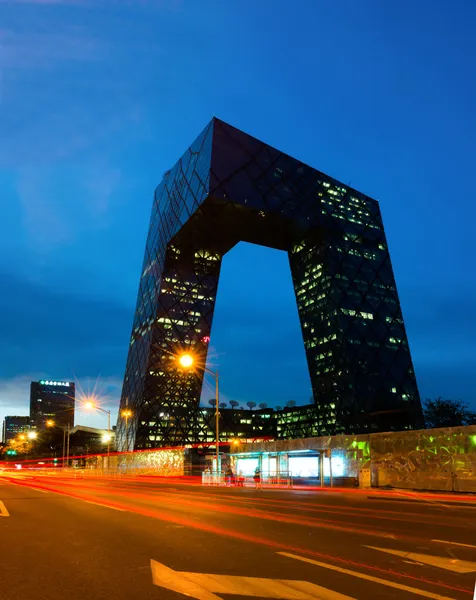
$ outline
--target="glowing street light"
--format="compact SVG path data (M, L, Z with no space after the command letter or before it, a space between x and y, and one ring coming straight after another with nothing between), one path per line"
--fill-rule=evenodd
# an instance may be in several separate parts
M121 415L125 420L125 430L126 444L126 448L127 452L129 450L128 435L128 423L129 419L133 414L131 410L127 408L123 410L122 409Z
M109 467L110 443L112 438L111 434L110 419L110 410L106 410L97 405L93 400L87 400L83 405L84 408L88 410L95 410L101 412L106 415L107 415L108 421L107 436L107 440L103 440L107 443L108 465L108 469Z
M62 459L62 468L65 469L65 458L68 465L69 465L69 458L70 436L70 426L69 422L66 426L57 425L53 419L48 419L45 423L46 427L51 428L55 428L59 429L63 431ZM65 410L61 412L66 412Z
M215 413L216 421L216 465L217 475L219 475L221 469L219 451L219 376L218 372L213 372L205 366L200 366L201 369L214 377L215 381L215 401L216 415ZM178 364L185 369L189 369L193 367L196 362L194 356L188 353L178 356Z
M37 433L34 431L29 431L27 435L28 439L33 440L37 438Z
M179 357L179 363L182 367L187 368L191 368L194 363L195 362L193 356L189 354L184 354Z

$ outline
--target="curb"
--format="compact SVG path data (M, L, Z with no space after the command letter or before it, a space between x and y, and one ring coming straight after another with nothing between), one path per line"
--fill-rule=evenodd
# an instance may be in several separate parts
M411 498L403 498L386 496L372 495L368 495L366 499L378 500L382 500L398 502L420 503L440 505L447 505L462 506L476 508L476 502L471 502L448 500L434 500Z

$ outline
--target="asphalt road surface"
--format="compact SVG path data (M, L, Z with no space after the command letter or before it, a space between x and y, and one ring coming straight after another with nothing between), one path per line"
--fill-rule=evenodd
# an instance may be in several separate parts
M203 600L258 598L342 600L417 599L473 599L476 574L476 504L452 504L440 498L409 498L405 495L388 498L377 493L335 492L206 487L174 481L158 483L155 479L112 480L96 478L75 479L44 475L0 474L0 600L184 600L188 597Z

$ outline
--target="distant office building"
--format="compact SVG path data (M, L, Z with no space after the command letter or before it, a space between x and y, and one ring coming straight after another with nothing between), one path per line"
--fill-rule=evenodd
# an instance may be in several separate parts
M241 240L285 251L288 255L315 406L283 414L277 427L284 437L312 429L317 436L419 428L423 423L421 404L379 205L374 199L219 120L215 117L171 170L167 171L155 193L120 406L132 410L133 418L128 424L119 412L118 448L141 448L198 443L213 437L213 430L199 408L204 370L181 372L169 358L180 350L194 353L198 365L205 365L223 256ZM277 332L283 326L280 318L276 323Z
M32 426L38 428L43 427L48 420L53 420L56 425L74 427L75 384L72 382L53 380L43 380L38 382L31 382L30 403L30 417Z
M111 448L114 444L114 431L107 432L107 429L101 429L78 425L70 431L70 455L85 455L103 453L107 448L107 437L110 436L110 442Z
M6 416L3 422L2 439L5 444L17 437L17 435L27 432L30 428L30 416Z

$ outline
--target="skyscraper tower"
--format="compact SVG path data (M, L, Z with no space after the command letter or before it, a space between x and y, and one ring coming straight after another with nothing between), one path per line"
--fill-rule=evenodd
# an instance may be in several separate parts
M287 251L288 255L315 404L315 434L357 433L419 427L422 423L421 405L378 202L227 124L215 117L170 171L166 172L155 193L122 394L121 409L128 405L134 415L129 424L129 448L181 445L206 440L209 433L199 410L203 371L185 373L178 371L172 357L180 350L192 351L205 365L222 258L238 242L245 241ZM125 449L124 422L118 418L118 449Z

